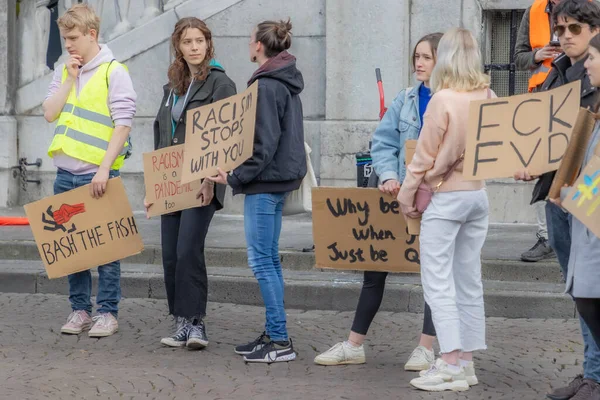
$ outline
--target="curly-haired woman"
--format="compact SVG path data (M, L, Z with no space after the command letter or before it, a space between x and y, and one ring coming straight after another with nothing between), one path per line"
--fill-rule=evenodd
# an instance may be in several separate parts
M198 196L200 206L161 216L161 235L164 276L170 315L175 317L177 324L175 332L170 337L162 338L161 343L167 346L201 349L208 345L207 334L203 320L206 314L207 296L207 274L204 255L205 238L215 211L223 208L225 185L215 184L208 180L203 180ZM154 125L154 148L158 149L184 143L186 127L186 111L195 108L209 104L236 94L235 84L225 73L224 69L214 61L214 48L211 32L204 22L196 18L191 17L178 20L171 38L172 50L175 58L168 70L168 82L164 87L164 95ZM153 206L145 201L146 209Z

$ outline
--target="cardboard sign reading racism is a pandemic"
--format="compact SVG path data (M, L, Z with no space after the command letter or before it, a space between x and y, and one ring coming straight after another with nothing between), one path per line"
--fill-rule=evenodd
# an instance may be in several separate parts
M600 237L600 156L594 155L590 161L585 167L577 180L562 203L562 206L587 227L595 236Z
M148 153L143 153L144 165L144 178L146 190L146 200L153 205L148 210L148 217L155 216L200 206L202 201L196 197L200 189L201 181L194 181L190 183L181 183L184 155L184 149L185 145L181 145L171 146Z
M313 237L315 242L316 268L328 268L344 270L364 270L417 273L420 269L419 248L418 236L408 234L406 223L400 209L399 203L390 196L376 189L356 188L331 188L321 187L312 189L313 215Z
M470 102L467 141L463 171L464 179L510 178L516 171L526 169L532 176L555 170L559 167L567 148L580 106L580 80L546 92L519 95L506 98L499 98Z
M55 278L86 270L140 253L143 249L143 243L129 202L121 178L114 178L109 180L105 194L99 199L91 198L89 185L88 185L25 205L25 210L42 260L49 278Z
M255 82L244 92L205 106L189 110L187 114L185 147L182 183L189 183L210 176L217 175L217 168L226 171L230 171L251 157L253 153L254 135L256 114L258 82Z

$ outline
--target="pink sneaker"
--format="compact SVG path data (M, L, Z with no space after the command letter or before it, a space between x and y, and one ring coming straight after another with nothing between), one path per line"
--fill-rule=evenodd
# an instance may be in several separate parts
M110 336L117 332L118 328L118 323L115 317L110 313L102 313L92 318L95 323L89 333L89 337L105 337Z
M77 335L90 328L92 324L92 319L88 313L84 310L78 310L72 312L69 316L66 324L62 326L60 333Z

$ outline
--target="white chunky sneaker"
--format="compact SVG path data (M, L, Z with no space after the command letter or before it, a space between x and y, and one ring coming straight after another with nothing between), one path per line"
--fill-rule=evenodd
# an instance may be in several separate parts
M472 360L465 365L463 367L467 383L471 386L475 386L479 383L475 373L474 364ZM422 377L429 371L421 371L419 375Z
M355 364L362 364L366 362L364 349L363 345L356 347L344 342L339 342L328 350L315 357L314 362L317 364L327 366Z
M435 361L435 355L434 351L430 350L423 346L419 346L414 349L409 359L403 368L407 371L427 371Z
M416 378L410 381L410 384L417 389L436 392L449 390L454 391L465 391L469 389L469 385L466 380L464 369L462 367L456 372L450 369L448 364L440 358L435 363L422 377Z

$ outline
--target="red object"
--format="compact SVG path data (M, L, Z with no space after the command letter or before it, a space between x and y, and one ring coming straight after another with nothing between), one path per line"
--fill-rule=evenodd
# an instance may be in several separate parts
M0 226L18 226L29 225L29 222L27 217L0 217Z
M385 106L385 102L384 91L381 77L381 73L379 68L376 68L376 75L378 88L379 92L380 102L380 108L379 117L381 121L387 110Z
M74 216L85 212L85 207L84 203L81 203L73 205L63 204L59 209L53 212L53 217L55 222L60 225L64 225Z

